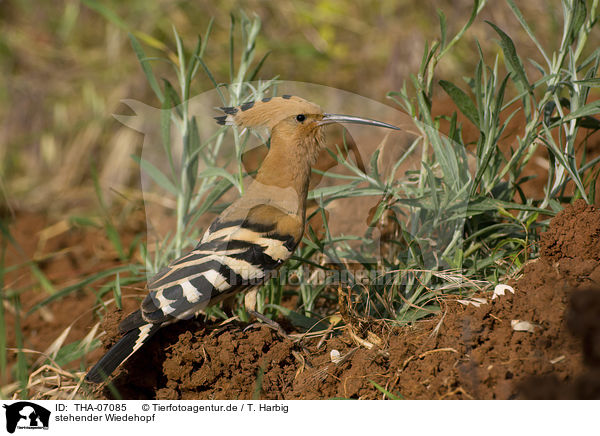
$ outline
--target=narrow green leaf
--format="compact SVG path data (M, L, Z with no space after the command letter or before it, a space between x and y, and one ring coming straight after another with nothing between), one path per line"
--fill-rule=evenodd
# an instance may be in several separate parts
M52 294L56 291L54 287L47 277L35 263L32 263L30 266L31 271L38 281L43 289L50 294Z
M261 394L263 389L264 369L264 362L263 364L259 364L259 366L257 370L255 383L254 385L252 397L253 400L260 400L261 398Z
M29 370L25 353L23 353L24 343L24 337L21 325L21 320L22 316L20 299L17 297L13 297L13 305L15 310L14 323L14 333L16 340L17 355L16 378L23 390L20 395L22 395L26 386L27 386Z
M258 63L250 74L248 80L250 82L254 81L267 58L270 55L271 51L267 51L265 54Z
M101 228L102 226L94 219L88 217L78 216L70 216L69 219L69 224L74 226L85 227Z
M267 304L264 308L273 308L279 311L295 326L303 329L313 331L311 332L325 330L329 328L329 324L326 322L318 319L305 316L299 313L292 310L279 305L273 304Z
M235 177L231 174L222 168L215 167L213 168L208 168L202 171L199 175L200 178L207 177L221 177L229 181L233 186L237 186L237 181Z
M401 395L395 395L390 392L375 382L371 380L369 380L370 383L387 397L392 400L404 400L405 398Z
M579 174L570 161L569 156L566 154L558 147L553 138L548 127L544 126L546 137L543 141L549 151L560 164L569 174L577 187L582 198L588 201L583 183Z
M583 70L588 67L591 63L597 63L600 59L600 47L598 47L576 68L578 72Z
M576 110L570 113L563 118L559 120L555 125L561 124L569 121L587 116L591 116L596 115L600 112L600 100L596 100L583 106Z
M107 20L114 24L123 29L128 30L127 24L117 15L113 11L109 9L103 4L96 0L81 0L83 4L101 15Z
M177 31L176 27L172 24L172 29L174 36L176 44L177 53L177 57L179 64L179 68L180 84L183 84L183 79L186 68L186 56L184 48L183 43L180 36Z
M469 202L466 214L467 216L486 212L496 211L500 208L508 210L517 210L537 213L548 216L554 216L555 213L546 209L536 208L538 207L505 201L489 198L481 197L480 198L474 199Z
M600 79L596 78L593 79L577 80L576 80L572 83L577 83L578 85L589 86L590 88L594 88L600 86Z
M221 101L223 105L227 105L226 99L225 98L220 89L220 85L216 81L212 73L202 58L198 57L198 61L203 68L220 97Z
M446 43L447 31L447 26L446 19L445 15L441 9L437 9L437 13L439 18L440 24L440 47L442 51L445 47Z
M471 13L467 22L461 29L452 39L440 52L438 56L438 60L460 40L472 24L478 14L486 3L484 0L473 0L473 7Z
M525 92L523 91L531 92L531 86L528 81L523 65L516 51L516 49L512 40L508 35L493 23L486 21L498 34L501 38L500 45L504 54L506 65L509 71L513 75L513 79L519 90L519 92Z
M141 45L135 36L131 33L129 33L129 37L134 51L141 65L143 71L152 89L159 100L162 104L164 98L163 94L157 81L152 70L151 66Z
M91 164L91 174L97 198L104 215L103 224L104 231L105 231L109 240L112 244L120 259L125 260L125 253L122 246L120 236L113 224L105 203L99 181L95 165Z
M165 91L165 98L162 105L162 109L170 109L174 108L179 118L183 116L181 108L181 100L175 89L172 85L168 80L163 78L162 79Z
M549 68L551 64L550 61L546 54L541 45L535 36L533 32L524 18L521 12L516 5L513 0L507 0L507 2L512 11L523 28L527 33L530 38L534 43L544 58Z
M77 283L66 287L58 291L35 305L28 311L26 315L30 315L42 307L65 296L101 279L108 277L119 272L126 272L135 273L135 266L129 265L108 269L89 276Z
M200 54L202 46L202 41L200 36L198 36L197 44L193 53L193 54L190 58L190 64L188 68L185 80L185 84L184 88L186 92L183 96L183 101L188 101L190 96L191 84L192 78L196 69L198 62L198 58L200 58Z
M439 210L439 201L436 192L437 185L436 182L435 177L431 168L426 162L422 162L422 165L426 172L428 182L428 186L431 194L430 197L433 203L434 210ZM444 173L448 172L449 173L452 171L447 168ZM443 162L441 166L444 166Z
M178 191L174 184L157 168L153 164L146 160L136 155L131 154L131 158L138 163L143 170L160 186L172 194L176 196L178 193Z
M211 17L210 21L209 22L204 36L202 46L198 57L201 58L203 57L206 49L207 45L212 29L214 21L214 17Z
M570 39L573 41L577 38L577 34L580 32L583 25L585 21L587 13L587 8L584 0L573 0L573 12L572 10L573 17L572 22Z
M66 365L82 357L90 351L95 349L99 347L101 343L99 339L94 339L88 347L84 347L81 340L77 340L64 346L60 348L54 358L54 362L61 367Z
M194 115L189 122L188 135L186 136L187 148L187 160L185 167L190 198L185 200L189 202L194 191L195 186L198 179L198 152L201 146L199 134L196 117Z
M216 201L220 199L233 185L230 180L223 178L216 183L210 190L209 188L208 194L198 209L194 213L194 217L190 220L188 225L192 226L196 223L200 216L211 209L214 205Z
M476 127L480 129L480 124L479 117L476 106L468 95L461 89L451 82L444 80L440 80L439 83L447 94L448 94L459 109Z
M165 97L162 106L160 118L160 129L163 148L165 151L169 165L170 175L173 180L177 180L175 167L173 160L171 142L171 129L172 121L171 117L173 109L172 107L178 100L178 96L169 82L165 79L163 79L165 90ZM182 117L181 108L178 104L175 109L180 119Z
M0 243L0 376L4 377L7 369L7 329L4 304L5 296L4 278L5 272L5 257L8 239L3 237ZM0 219L0 226L4 234L4 223ZM7 233L8 229L6 229Z
M235 18L233 14L234 13L230 13L230 20L229 43L229 73L230 83L233 83L235 74L234 67L234 40Z
M120 279L119 272L117 272L114 284L113 292L116 306L120 311L122 308L122 296Z
M107 220L105 223L105 232L109 240L115 249L118 255L121 260L126 260L126 256L121 243L121 239L119 234L117 230L111 222Z

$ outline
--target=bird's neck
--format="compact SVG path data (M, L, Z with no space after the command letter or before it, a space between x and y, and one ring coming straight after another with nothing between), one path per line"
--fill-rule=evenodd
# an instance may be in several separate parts
M293 189L297 195L298 203L298 215L304 215L308 190L311 168L311 158L300 152L299 147L286 147L284 143L280 143L275 134L271 139L271 147L262 164L257 174L255 181L260 185L281 188L285 190Z

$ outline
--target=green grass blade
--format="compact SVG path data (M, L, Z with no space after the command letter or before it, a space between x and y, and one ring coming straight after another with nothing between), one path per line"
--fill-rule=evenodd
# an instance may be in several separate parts
M251 82L255 80L262 67L269 55L270 55L271 51L267 51L264 56L263 56L255 67L252 71L249 76L248 81Z
M50 281L38 266L33 262L30 266L30 270L40 284L43 289L50 294L53 294L56 290Z
M105 203L100 186L96 169L94 165L91 165L91 171L92 179L97 198L101 209L104 215L104 229L109 240L112 244L121 260L125 260L126 258L125 252L122 245L120 236L117 230L113 224Z
M128 265L124 266L120 266L108 269L89 276L75 284L66 287L60 290L33 306L26 314L28 316L36 311L52 302L62 298L72 293L82 289L84 287L104 278L114 275L121 272L128 272L132 274L138 274L137 267L133 265ZM144 276L139 278L142 279L146 277Z
M231 13L230 16L229 44L229 82L233 84L235 74L234 67L234 41L235 19L233 13Z
M146 160L136 155L131 155L131 158L138 163L143 170L161 187L169 192L175 196L178 194L178 190L172 182L157 168L153 164Z
M535 36L533 32L524 18L521 12L514 2L514 0L506 0L513 13L516 17L519 22L530 38L534 43L544 58L546 63L549 68L551 67L551 63L545 52L543 48Z
M222 168L215 167L211 168L207 168L200 173L198 177L202 178L207 177L220 177L226 179L232 186L237 186L237 181L233 175Z
M271 308L276 309L284 315L294 326L307 330L314 331L318 331L325 330L329 328L329 324L327 322L314 318L306 316L292 310L279 305L273 304L266 304L264 309Z
M437 12L440 24L440 49L442 50L444 49L446 45L447 31L447 23L445 15L441 9L438 9Z
M5 378L7 367L7 341L6 322L4 304L5 297L4 280L4 274L5 256L8 238L3 237L0 246L0 377ZM8 229L4 229L4 223L0 221L3 233L8 233Z
M212 84L219 95L221 100L222 105L227 105L227 102L220 88L220 86L215 79L212 73L202 58L198 57L197 59L200 64L203 68Z
M81 358L89 352L99 347L101 343L99 339L93 339L90 344L86 344L81 340L77 340L71 343L65 345L60 348L54 357L54 361L58 366L62 367L72 362Z
M375 388L381 392L387 397L392 400L404 400L405 398L401 395L400 394L396 395L393 394L372 380L368 380Z
M21 326L21 306L19 297L13 297L13 304L15 311L15 323L14 327L16 343L17 354L16 375L16 379L19 383L21 387L20 398L26 398L26 394L25 389L28 382L28 376L29 370L25 353L22 351L24 347L24 338Z
M575 110L556 122L550 127L554 127L569 121L587 116L591 116L596 115L600 112L600 100L596 100L581 107Z
M128 30L128 26L120 17L107 7L103 4L96 0L81 0L83 4L87 6L91 9L98 13L108 21L125 30Z
M119 272L117 272L116 275L113 291L116 306L120 311L122 308L122 300L121 283L120 279Z
M129 33L131 44L150 86L161 103L163 102L164 98L163 94L157 81L152 70L150 63L141 45L138 40L133 33Z
M207 26L207 29L204 36L201 49L198 57L201 58L204 56L210 35L212 31L212 29L214 22L214 17L211 17L211 18Z

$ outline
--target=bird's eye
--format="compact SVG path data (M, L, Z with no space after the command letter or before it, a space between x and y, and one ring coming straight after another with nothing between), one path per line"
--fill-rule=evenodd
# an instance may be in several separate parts
M296 116L296 120L299 122L301 122L305 121L306 118L304 114L300 114Z

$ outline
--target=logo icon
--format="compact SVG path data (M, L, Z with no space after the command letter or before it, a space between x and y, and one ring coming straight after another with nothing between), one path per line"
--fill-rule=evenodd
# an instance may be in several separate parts
M50 411L41 406L31 402L22 401L9 405L4 405L6 417L6 428L9 433L14 433L16 429L48 429L50 415Z

